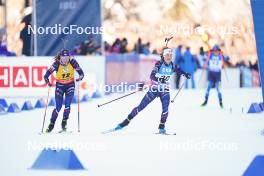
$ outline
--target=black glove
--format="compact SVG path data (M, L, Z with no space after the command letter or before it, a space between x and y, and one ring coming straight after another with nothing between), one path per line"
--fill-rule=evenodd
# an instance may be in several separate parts
M50 87L51 87L51 83L49 81L48 77L46 77L44 76L45 83Z
M167 82L168 78L165 76L158 73L156 73L155 77L156 77L159 83L164 84Z
M164 75L163 77L158 78L158 82L164 84L166 83L166 79Z
M192 78L191 77L191 74L189 73L184 73L184 76L188 79Z
M80 75L79 78L76 79L76 83L77 82L81 81L84 77L84 75Z
M144 88L144 83L143 82L141 83L137 83L137 87L139 91L142 91Z

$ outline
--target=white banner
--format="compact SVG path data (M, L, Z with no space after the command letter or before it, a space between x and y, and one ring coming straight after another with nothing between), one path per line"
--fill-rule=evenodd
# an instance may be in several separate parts
M41 57L0 57L0 97L16 97L47 96L47 88L44 81L43 77L45 73L54 61L52 57ZM92 95L92 93L96 91L97 86L104 86L105 82L105 57L101 56L78 56L74 58L78 61L85 74L84 80L80 84L80 90L81 94L87 94ZM55 84L55 79L53 74L50 79L53 84ZM76 78L79 76L76 74Z

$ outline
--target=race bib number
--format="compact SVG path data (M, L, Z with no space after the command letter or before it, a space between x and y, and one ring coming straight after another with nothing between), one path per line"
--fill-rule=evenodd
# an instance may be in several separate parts
M168 75L164 75L162 76L158 79L159 81L159 83L163 84L167 84L170 79L170 76Z
M220 71L222 68L222 62L219 58L218 56L213 56L209 61L209 70L216 71Z

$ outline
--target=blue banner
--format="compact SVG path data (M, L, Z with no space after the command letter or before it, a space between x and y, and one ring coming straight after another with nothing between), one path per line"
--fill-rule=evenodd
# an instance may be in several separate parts
M70 50L75 46L86 40L91 40L95 41L96 45L101 45L102 38L101 13L100 0L36 0L36 26L33 25L30 31L34 34L37 33L37 55L41 56L54 55L58 53L63 47L63 43L61 39L67 39L66 48Z
M253 17L254 27L255 35L257 50L259 67L259 71L261 78L261 82L262 90L263 102L264 100L264 60L264 20L264 1L258 0L251 0L252 13Z

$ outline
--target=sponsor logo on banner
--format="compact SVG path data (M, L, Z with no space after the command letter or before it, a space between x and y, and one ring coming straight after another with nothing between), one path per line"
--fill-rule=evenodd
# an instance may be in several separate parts
M47 66L0 66L0 87L7 88L19 88L32 87L36 88L41 87L45 87L46 85L43 77L46 72L48 68ZM51 81L54 86L55 84L55 78L53 74L51 77Z
M6 67L0 66L0 87L10 87L10 83L9 79L10 75L10 71L9 67Z
M48 90L44 80L44 76L49 67L51 66L54 61L50 57L40 56L38 57L15 57L11 59L4 57L0 57L0 91L2 97L18 97L37 96L46 97ZM105 77L105 58L100 56L77 56L75 59L77 60L84 71L85 75L84 79L80 82L76 82L76 88L80 83L80 92L81 96L84 94L94 95L92 94L98 89L98 85L104 85ZM53 86L51 92L55 92L56 78L55 80L56 72L49 77L50 82ZM76 80L79 76L77 72L75 72L75 78ZM50 95L54 97L54 93Z

